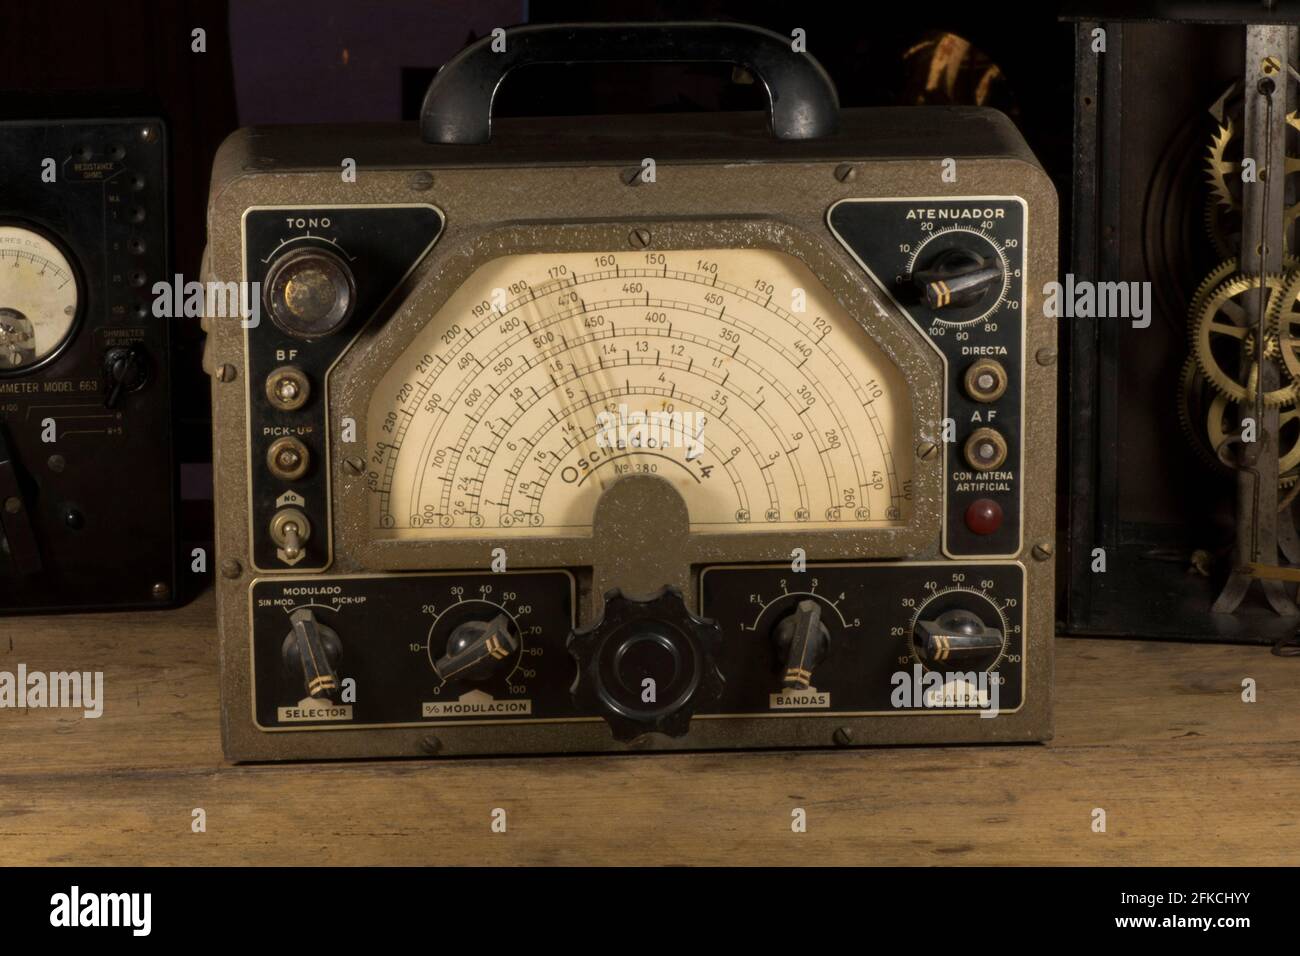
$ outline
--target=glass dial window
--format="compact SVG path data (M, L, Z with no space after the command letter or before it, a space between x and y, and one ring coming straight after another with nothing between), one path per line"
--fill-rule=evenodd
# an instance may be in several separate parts
M37 232L18 226L0 224L0 371L19 369L37 364L55 352L70 334L76 318L79 294L76 278L71 264L54 243Z
M726 532L888 528L904 524L911 516L910 401L905 380L872 338L799 259L767 249L703 249L640 253L525 254L497 258L480 267L430 319L374 390L368 412L370 523L379 539L588 535L601 490L625 475L650 474L670 482L685 501L693 532Z

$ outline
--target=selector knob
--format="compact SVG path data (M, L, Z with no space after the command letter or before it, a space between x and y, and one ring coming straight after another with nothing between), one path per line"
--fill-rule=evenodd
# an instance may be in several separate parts
M936 310L974 305L991 289L1002 284L1004 276L1001 263L989 261L975 252L962 248L950 248L938 254L927 268L912 272L912 281L930 308Z
M804 599L797 604L795 610L780 620L774 630L774 637L784 657L784 667L782 675L782 686L787 689L805 690L811 687L812 674L827 652L830 641L829 631L821 621L821 605L813 599Z
M149 371L147 358L138 346L116 346L107 350L104 357L104 366L107 389L105 404L108 408L115 408L123 394L140 390L147 383Z
M300 679L302 690L308 698L322 699L337 703L341 687L336 668L342 654L342 644L336 632L317 621L311 608L300 608L289 615L292 628L282 645L281 654L285 665L291 676Z
M914 644L918 654L926 665L936 667L951 665L955 669L981 668L991 666L1003 649L1003 633L996 628L987 626L977 614L965 608L951 608L934 619L917 621L914 630Z
M434 663L434 668L440 678L446 681L457 679L476 681L488 678L502 662L510 658L520 648L520 641L511 633L509 616L503 613L489 621L467 621L457 626L449 637L445 654Z
M264 280L263 298L266 309L277 326L289 335L305 339L319 338L336 331L348 321L355 307L356 287L351 269L341 257L325 249L314 247L302 247L286 253L272 264Z
M631 599L615 588L606 594L602 619L569 635L567 645L579 668L571 691L575 704L584 711L600 713L608 723L616 740L629 741L653 731L675 737L684 736L695 711L719 699L725 681L713 660L721 642L721 630L715 622L699 618L689 611L679 590L668 585L646 600Z

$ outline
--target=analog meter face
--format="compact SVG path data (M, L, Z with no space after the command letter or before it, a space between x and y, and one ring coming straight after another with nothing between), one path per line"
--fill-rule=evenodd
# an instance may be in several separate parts
M79 294L74 270L65 255L48 239L36 232L19 226L0 224L0 371L25 368L39 363L54 353L68 337L76 318Z
M379 538L443 539L489 532L495 538L588 535L601 491L625 475L652 475L671 483L684 500L693 532L725 532L887 528L904 524L911 514L910 403L906 381L870 336L800 260L781 252L751 248L647 252L531 254L500 257L480 267L430 319L374 390L368 414L372 529Z

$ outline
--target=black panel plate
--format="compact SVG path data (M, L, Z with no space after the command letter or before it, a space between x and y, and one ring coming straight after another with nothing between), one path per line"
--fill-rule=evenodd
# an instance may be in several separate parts
M0 428L14 457L40 555L41 570L21 574L0 539L0 613L163 606L173 603L178 590L170 391L169 320L153 316L154 283L170 282L165 128L158 118L0 123L0 222L34 228L59 244L76 269L81 288L78 323L68 342L50 360L37 367L0 373ZM106 408L105 350L115 345L135 345L147 354L150 378L140 391L123 395L115 408ZM41 163L47 157L55 159L56 182L42 182ZM42 441L43 420L54 418L56 442Z
M1003 659L992 669L1000 676L998 707L1014 711L1023 700L1024 662L1024 571L1018 564L971 565L948 563L809 566L805 573L793 573L788 566L710 567L701 576L702 614L719 622L726 636L720 667L728 680L719 711L726 713L761 713L775 710L773 696L783 664L772 635L776 625L801 600L811 597L822 604L822 620L830 632L830 648L812 678L816 690L829 696L828 706L774 712L901 713L913 708L896 706L893 697L902 673L911 679L919 665L910 652L911 623L920 608L928 618L959 604L977 612L986 624L1003 630L1007 638Z
M848 200L834 205L828 217L831 228L883 288L944 355L947 362L946 413L956 424L955 440L946 444L945 551L954 556L1015 555L1021 549L1021 425L1023 413L1023 265L1026 236L1024 202L1018 199L977 197L953 199ZM936 313L927 308L909 284L908 261L922 241L944 242L943 231L952 229L981 230L1000 244L1011 275L1004 301L984 320L955 328L936 320L974 318L971 314ZM995 427L1007 441L1007 462L998 470L982 474L967 468L961 453L969 434L981 426ZM962 378L972 362L984 355L999 361L1007 372L1008 386L1002 397L992 404L974 402L966 394ZM965 514L972 501L989 497L1003 509L1002 527L990 535L974 534L966 525Z
M260 579L251 587L255 718L262 729L315 728L592 719L596 716L576 711L570 696L576 666L565 645L574 623L574 577L562 570L491 573L462 572ZM921 674L909 651L910 623L921 607L929 617L960 603L1008 635L1003 658L992 668L1001 711L1017 710L1024 694L1024 572L1019 564L926 563L810 566L806 573L793 574L787 566L723 566L704 569L701 578L703 613L718 620L724 634L717 663L727 683L721 700L696 716L804 716L830 714L962 713L959 709L922 708L917 697L898 707L894 699L904 674L910 689ZM283 663L282 648L290 630L289 613L311 606L319 623L336 631L344 649L338 676L356 681L356 701L332 709L304 701L300 681ZM813 678L821 703L792 702L779 693L782 661L771 632L806 592L824 602L823 619L831 633L831 648ZM489 620L505 608L524 646L486 681L440 683L431 663L445 651L450 630L467 619Z
M306 245L319 245L345 257L355 276L358 299L352 318L341 330L315 341L304 341L285 334L266 316L247 332L252 532L255 567L264 570L288 570L290 566L278 558L267 529L285 494L297 495L313 529L302 559L292 566L293 570L322 569L330 563L328 477L324 459L326 449L324 385L326 372L346 348L361 327L377 313L440 234L444 218L436 208L426 205L333 207L250 210L245 219L245 277L260 284L274 259L281 253ZM314 464L303 478L290 483L273 479L265 464L269 445L283 434L293 434L308 446ZM272 407L265 397L266 377L284 364L299 367L310 380L312 395L302 408L288 412Z
M564 570L522 572L422 574L258 580L252 587L253 674L256 722L263 728L320 725L320 721L290 719L280 708L294 708L304 695L299 681L284 667L281 650L290 629L289 614L298 607L311 606L319 623L336 630L343 648L338 675L356 682L356 699L346 722L328 722L335 726L416 724L485 719L573 717L569 691L575 667L564 644L574 624L574 581ZM490 620L505 609L522 646L488 681L441 683L431 663L446 651L447 638L457 625L471 619ZM426 705L452 709L452 713L425 715ZM499 703L486 703L484 693Z

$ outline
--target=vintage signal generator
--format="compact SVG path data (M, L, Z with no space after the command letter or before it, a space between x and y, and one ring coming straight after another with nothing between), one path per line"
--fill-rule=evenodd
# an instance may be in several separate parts
M155 316L153 286L168 276L167 150L164 124L157 118L41 119L0 123L0 435L0 613L162 606L174 603L177 581L168 320ZM58 104L65 112L79 105L67 100Z
M1055 324L1041 315L1042 286L1055 277L1056 199L1049 181L1003 115L968 107L843 111L821 66L774 34L731 24L530 27L507 31L505 53L475 44L440 71L425 100L420 128L267 128L237 132L218 154L209 207L208 281L258 283L246 316L209 316L206 364L213 377L224 744L235 759L1032 740L1051 736ZM506 72L524 62L619 60L730 60L754 74L771 97L767 124L752 114L491 121L492 95Z

